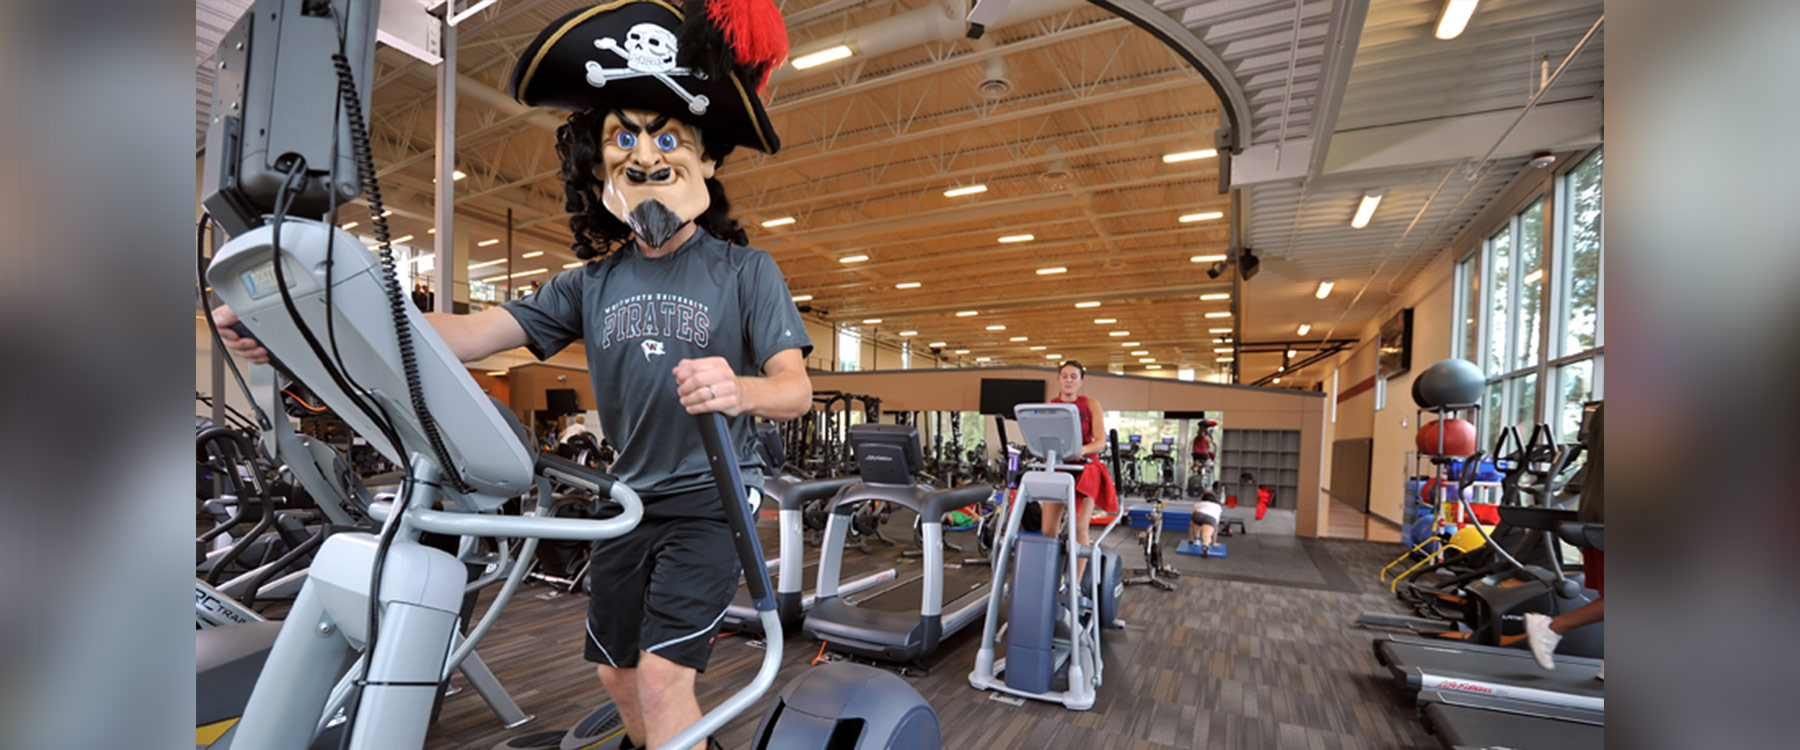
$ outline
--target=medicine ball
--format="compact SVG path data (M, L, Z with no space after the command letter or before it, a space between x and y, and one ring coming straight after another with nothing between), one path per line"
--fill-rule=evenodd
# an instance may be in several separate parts
M1475 453L1477 441L1475 427L1468 421L1461 419L1436 420L1421 428L1416 435L1415 444L1420 453L1427 455L1468 456ZM1441 450L1439 440L1440 425L1446 422L1448 426L1443 431Z
M1427 369L1416 379L1415 400L1424 408L1463 408L1478 405L1486 386L1486 378L1477 366L1463 359L1451 358L1440 361Z

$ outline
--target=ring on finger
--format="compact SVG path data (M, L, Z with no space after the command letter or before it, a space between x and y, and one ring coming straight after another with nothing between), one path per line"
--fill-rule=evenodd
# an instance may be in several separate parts
M705 387L707 387L710 395L710 399L716 399L717 397L716 391L713 386L709 384Z

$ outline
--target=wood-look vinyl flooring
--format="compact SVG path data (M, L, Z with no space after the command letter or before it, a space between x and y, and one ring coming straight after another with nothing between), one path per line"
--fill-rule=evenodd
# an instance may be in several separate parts
M967 685L981 623L947 639L924 675L907 678L938 712L946 748L1142 750L1217 748L1334 750L1340 748L1432 748L1437 746L1375 662L1369 643L1377 634L1348 624L1361 610L1404 611L1375 581L1377 569L1401 551L1398 545L1338 540L1230 538L1227 560L1209 560L1171 554L1180 534L1165 533L1172 564L1183 573L1173 593L1137 585L1125 589L1120 614L1129 626L1105 633L1105 679L1093 710L1078 712L1031 700L1018 707L995 701ZM546 587L525 585L479 650L519 704L537 718L522 728L506 731L472 689L448 697L426 746L435 750L486 750L516 733L569 726L606 698L591 665L581 660L585 596L543 597ZM698 681L701 705L712 706L749 681L764 653L740 636L719 639L709 669ZM820 646L798 633L790 634L774 689L716 736L727 748L746 748L762 713L782 686L805 670ZM1120 552L1128 569L1142 561L1138 531L1121 527L1106 544ZM887 535L906 544L910 526L890 522ZM946 536L974 550L969 531Z

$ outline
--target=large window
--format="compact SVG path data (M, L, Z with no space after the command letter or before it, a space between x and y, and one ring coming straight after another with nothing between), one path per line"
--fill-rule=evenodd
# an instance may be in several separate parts
M1480 248L1456 264L1455 352L1480 366L1489 378L1481 427L1483 445L1490 445L1504 425L1520 425L1522 434L1538 422L1548 422L1560 440L1574 439L1584 402L1601 397L1603 328L1602 301L1602 154L1598 150L1555 179L1550 194L1533 198L1488 235Z
M838 330L838 340L837 349L839 371L860 371L861 337L854 327L846 325L841 325Z

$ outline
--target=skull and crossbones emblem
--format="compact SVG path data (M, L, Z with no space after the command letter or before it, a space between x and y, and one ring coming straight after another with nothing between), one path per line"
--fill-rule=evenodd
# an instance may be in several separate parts
M676 36L672 31L652 23L641 23L629 28L623 45L611 37L598 38L593 44L598 48L612 51L624 59L626 68L608 68L596 61L586 61L587 82L594 87L604 87L608 81L650 76L658 79L688 103L689 110L696 115L704 115L710 102L707 96L691 94L670 76L689 75L703 79L702 75L685 67L676 67L677 45Z

